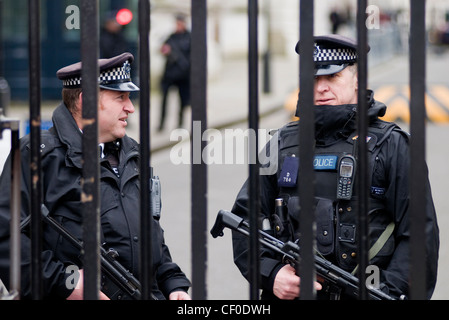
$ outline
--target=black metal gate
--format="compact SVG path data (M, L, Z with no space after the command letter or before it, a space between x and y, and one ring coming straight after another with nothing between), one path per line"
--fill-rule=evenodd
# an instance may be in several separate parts
M97 118L98 1L81 0L81 52L83 67L83 103L91 107L83 108L83 118L93 123L85 127L83 137L83 187L83 223L85 279L85 299L98 299L99 283L99 208ZM423 189L424 171L416 169L423 167L425 152L425 54L425 1L411 1L410 58L411 122L411 249L410 298L415 299L424 299L426 295L425 264L424 226L425 222L425 202ZM30 166L33 179L31 212L32 236L32 290L34 299L42 299L41 266L40 253L42 249L41 236L42 231L40 211L42 200L40 170L40 49L39 45L40 0L29 0L29 58L31 141L32 157ZM302 40L299 83L301 90L301 118L304 124L300 129L300 173L303 177L302 181L314 181L313 165L314 143L309 137L314 137L313 88L313 1L301 0L298 16L300 23L299 35ZM192 267L193 298L199 300L207 299L207 167L201 159L193 159L191 170L192 195L191 199ZM191 70L192 96L192 121L201 121L201 136L207 128L207 36L207 0L191 0L192 29L192 66ZM140 103L141 181L149 181L150 149L149 111L150 107L150 83L149 18L151 13L149 0L139 0L139 45ZM249 127L257 132L259 115L258 106L258 0L248 0L248 62ZM362 143L358 151L359 161L357 174L360 182L359 219L359 276L361 299L366 299L365 273L361 271L367 267L367 223L368 179L367 153L366 146ZM359 58L358 70L359 84L358 136L364 142L367 132L366 94L367 78L367 31L365 25L367 0L357 0L357 34ZM259 251L258 234L256 228L258 224L259 194L258 165L249 160L250 166L250 267L250 299L258 299L259 277L258 255ZM314 255L314 215L301 215L301 269L301 299L314 299L313 282L315 278ZM151 281L150 228L147 212L150 204L148 183L141 183L141 267L142 299L148 299ZM301 195L302 212L313 212L314 194L310 184L300 183L298 191ZM192 149L198 142L202 151L205 142L191 141ZM256 144L255 150L259 150L257 137L252 143ZM2 122L2 129L9 127ZM21 278L15 269L15 277ZM11 200L18 200L16 195ZM17 222L12 227L18 227Z

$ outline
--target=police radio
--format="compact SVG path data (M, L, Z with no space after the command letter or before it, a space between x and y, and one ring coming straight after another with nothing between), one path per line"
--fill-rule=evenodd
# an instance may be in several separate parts
M337 191L337 199L350 200L352 196L353 185L355 173L355 168L356 162L353 156L349 155L346 155L341 158L338 172Z

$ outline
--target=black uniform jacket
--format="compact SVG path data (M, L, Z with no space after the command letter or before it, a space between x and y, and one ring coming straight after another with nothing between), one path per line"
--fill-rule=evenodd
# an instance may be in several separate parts
M162 80L165 83L169 84L188 80L190 75L189 71L190 69L190 57L191 35L189 31L183 31L185 32L175 33L171 34L165 43L171 46L171 51L166 60L165 68Z
M126 135L121 141L119 172L120 179L113 172L108 161L102 159L100 163L101 226L100 231L101 242L106 249L111 248L119 253L118 261L136 277L139 278L139 218L140 214L139 171L139 144ZM47 131L43 131L41 141L42 163L43 200L51 215L74 235L82 239L81 185L82 171L82 134L65 105L61 104L53 114L54 127ZM82 263L79 251L59 234L44 223L43 253L42 251L44 297L49 298L65 298L70 295L71 289L67 287L66 282L71 273L67 271L67 266L76 265L82 268ZM176 289L188 290L190 283L177 264L172 261L168 247L164 243L163 231L157 219L152 219L152 258L155 283L153 293L160 299L166 298L170 292ZM9 282L9 250L10 160L8 157L0 182L0 276L7 286ZM22 196L21 209L22 220L30 214L30 176L29 172L30 146L29 136L25 136L21 141ZM23 232L21 237L22 245L22 288L21 296L25 298L30 297L30 239L27 232Z
M382 144L376 159L376 164L372 173L370 199L382 204L383 208L381 213L386 220L393 221L395 226L394 231L388 242L388 254L376 256L376 264L380 266L380 280L382 290L397 298L408 293L409 261L409 167L410 163L408 137L399 130L394 130ZM316 106L315 115L316 153L354 135L356 127L355 112L355 105L344 105L340 106ZM436 281L439 244L439 234L429 181L425 180L426 195L426 238L427 259L426 259L428 287L427 296L431 297ZM280 194L282 188L278 185L279 167L275 166L275 173L260 175L260 184L261 210L262 218L269 218L275 211L275 200ZM278 256L268 249L261 248L260 267L263 293L263 297L275 297L272 293L273 285L276 274L283 265ZM247 238L233 231L234 261L244 276L248 277L248 251ZM232 209L234 213L247 219L248 215L248 181L246 181L239 193ZM379 124L379 118L385 114L386 106L380 102L374 101L371 96L368 113L371 125ZM334 240L334 250L338 250L339 242L336 236ZM338 256L333 262L339 264L342 257ZM278 139L279 130L270 140ZM352 223L355 225L357 218L354 214ZM291 141L299 141L297 134ZM269 142L265 149L270 151ZM338 201L334 201L334 217L335 207ZM428 168L421 168L427 172Z

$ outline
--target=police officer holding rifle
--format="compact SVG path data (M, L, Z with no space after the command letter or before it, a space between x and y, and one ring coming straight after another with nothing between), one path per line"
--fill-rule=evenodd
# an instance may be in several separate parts
M408 295L410 221L409 216L409 136L397 125L380 119L385 113L387 107L381 102L375 100L373 91L367 90L369 125L366 142L357 138L356 128L358 87L357 66L357 44L353 39L337 35L315 36L314 60L315 64L314 106L315 112L315 157L314 162L315 180L316 247L318 255L349 273L356 274L357 266L357 200L356 188L357 146L361 143L367 143L369 166L369 210L368 214L369 232L369 264L379 268L379 289L395 299ZM268 233L285 242L299 240L299 201L297 183L299 163L298 128L301 124L300 120L287 124L278 130L266 147L268 151L276 143L275 151L269 154L270 166L276 168L274 172L265 172L260 175L261 214L262 228ZM294 299L300 295L300 280L292 266L282 262L282 255L262 245L260 253L262 299ZM425 182L426 189L426 236L425 243L427 251L426 263L427 297L431 298L436 282L439 242L439 231L428 178ZM248 241L244 235L233 230L234 261L244 276L248 275ZM247 180L238 194L231 211L248 221L249 204ZM325 290L318 281L316 285L318 299L349 298ZM295 50L299 53L300 41Z
M139 278L140 232L139 144L126 134L128 119L135 110L129 94L140 90L131 80L130 65L135 58L129 52L111 58L99 60L98 138L100 151L100 240L103 248L107 253L108 262L121 268L105 270L129 270L129 279ZM63 85L62 95L63 101L53 112L53 128L42 131L41 142L43 193L43 205L48 216L76 239L82 240L82 186L82 146L83 124L82 114L81 63L76 63L58 70L57 75ZM76 241L71 241L59 229L44 222L42 262L43 274L43 293L45 299L83 299L83 274L82 253ZM152 252L153 272L152 297L156 299L190 300L188 292L190 282L177 264L172 261L169 249L164 241L163 231L159 221L161 207L155 207L152 213ZM28 135L21 139L22 168L21 203L21 214L24 226L21 238L22 248L22 273L21 299L31 298L30 269L30 236L25 221L30 214L30 194L29 187L32 182L29 169L30 144ZM0 181L0 277L9 287L9 230L10 208L10 156L5 165ZM100 299L119 299L132 298L117 289L114 279L102 272ZM155 190L159 181L153 178L151 189ZM160 198L154 198L152 204L160 204ZM74 278L74 271L80 274Z

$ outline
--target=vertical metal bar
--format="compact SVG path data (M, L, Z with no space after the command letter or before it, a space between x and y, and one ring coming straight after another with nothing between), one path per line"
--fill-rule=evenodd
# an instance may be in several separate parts
M299 16L300 22L300 29L299 31L301 44L299 49L300 65L300 75L299 84L301 92L299 99L300 106L299 111L300 122L299 131L299 142L300 150L299 154L300 162L298 175L298 191L301 199L300 214L300 232L301 236L300 257L297 273L301 278L301 282L300 299L309 300L315 299L315 293L314 282L316 278L316 273L314 263L315 255L314 251L315 243L315 236L314 179L313 162L315 151L315 132L314 97L314 63L313 59L314 41L313 37L314 31L313 25L314 7L314 0L301 0Z
M425 210L426 206L425 189L426 182L425 163L425 124L426 118L425 99L426 83L425 85L426 73L426 50L425 17L426 1L411 1L410 5L411 11L410 48L409 64L410 62L410 109L411 113L410 128L411 132L410 151L411 158L410 173L410 246L411 250L410 269L410 297L417 300L426 299L426 266L424 257L426 257L425 236L425 229L426 217Z
M42 247L42 223L40 210L42 198L41 165L40 156L40 130L41 126L40 107L41 96L40 87L40 8L40 0L28 0L29 16L29 87L30 121L31 157L30 161L31 189L31 266L31 276L32 298L37 300L43 298L42 267L42 261L41 257Z
M250 149L249 158L249 209L250 235L249 240L249 267L250 299L255 300L259 299L260 276L259 251L259 236L258 232L259 226L260 196L259 187L259 165L257 160L258 140L258 119L259 115L258 96L258 38L258 22L258 0L248 0L249 39L248 48L248 64L249 98L249 112L248 117L250 133L249 138Z
M21 232L20 228L21 210L21 166L20 153L19 130L19 121L10 121L11 137L11 196L10 200L11 216L10 228L11 232L10 247L10 295L20 298L21 278L21 237L20 239Z
M368 111L367 98L367 30L365 25L367 0L359 0L357 8L357 36L358 68L358 94L357 117L357 124L358 142L357 163L358 167L356 171L358 200L358 216L357 231L358 251L357 255L358 263L359 293L359 299L367 300L367 289L365 285L366 279L366 268L368 264L368 223L367 219L368 211L368 160L366 138L367 134L368 120L367 109Z
M270 93L272 89L271 88L271 74L272 46L273 41L272 40L271 29L272 31L272 18L271 10L270 4L272 3L268 0L264 4L264 8L263 12L267 22L267 47L265 52L263 56L263 93Z
M150 21L150 5L149 0L139 0L139 63L140 85L140 146L141 150L140 173L140 200L141 198L140 211L141 222L140 237L141 241L140 248L141 253L140 264L140 273L142 288L142 300L148 300L151 294L152 274L152 249L151 215L150 211L151 205L151 200L149 187L150 175L150 130L149 126L150 104L150 60L149 43Z
M81 0L81 35L82 79L82 105L83 129L82 149L83 155L82 190L81 200L83 205L83 232L84 254L83 258L84 274L84 299L89 300L97 300L100 286L100 229L99 225L100 215L99 186L98 114L98 30L98 1L86 0Z
M192 249L192 299L203 300L207 298L206 278L207 262L207 165L201 158L202 152L206 145L205 141L201 138L207 127L207 0L191 0L191 7L192 26L191 59L191 73L190 77L191 89L192 125L191 157L192 162L191 171L191 223L192 237L191 241Z
M3 53L3 26L1 22L0 25L0 81L4 80L3 79L4 73L4 69L3 62L4 64ZM3 0L0 0L0 12L3 13L4 11L3 12L4 9ZM3 106L2 102L3 103L1 95L0 96L0 109L4 108L6 109L7 105ZM6 114L6 113L7 112L3 113ZM0 83L1 85L1 81Z

